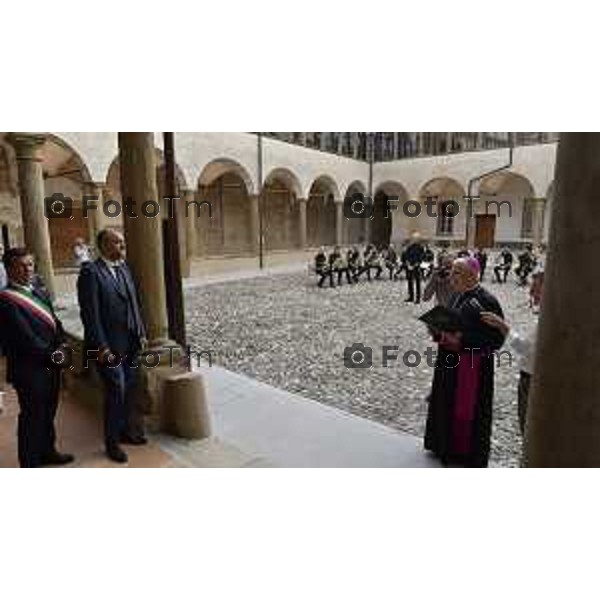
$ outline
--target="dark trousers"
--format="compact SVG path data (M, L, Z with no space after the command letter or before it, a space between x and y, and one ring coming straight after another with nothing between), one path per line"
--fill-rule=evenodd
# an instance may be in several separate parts
M521 435L524 436L527 416L528 402L529 393L531 381L531 375L521 370L518 386L518 416Z
M337 278L338 286L341 285L343 276L345 273L347 283L350 284L354 282L353 278L351 276L349 268L342 268L336 270L337 272Z
M18 419L18 454L20 466L26 468L32 468L41 466L46 458L54 452L56 439L54 424L58 404L60 384L60 372L56 370L48 370L44 366L31 371L31 377L24 381L15 382L14 386L17 394L20 408Z
M496 277L498 283L506 283L508 275L509 272L511 267L509 266L496 266L494 269ZM503 280L501 277L502 272L503 274Z
M123 436L127 434L138 435L143 433L142 417L140 408L135 397L135 389L137 382L137 376L142 366L132 366L131 362L124 359L121 364L113 368L105 366L99 366L98 371L103 382L105 394L104 417L104 425L105 443L108 448L119 444Z
M329 277L329 281L330 287L334 287L333 273L333 269L325 269L318 271L318 273L317 274L321 277L318 283L318 287L322 287L326 279Z
M420 303L421 299L421 270L419 267L411 268L407 269L408 293L408 300L413 302Z

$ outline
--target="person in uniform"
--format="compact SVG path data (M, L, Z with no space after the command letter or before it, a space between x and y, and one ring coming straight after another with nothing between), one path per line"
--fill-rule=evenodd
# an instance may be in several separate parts
M423 261L421 264L421 275L423 281L427 280L431 274L434 266L435 256L429 245L425 244L423 250Z
M390 281L395 280L398 268L399 260L398 255L393 244L390 244L387 249L385 256L385 265L389 273L389 277Z
M347 268L353 283L356 283L358 280L359 262L360 254L357 248L353 246L347 250L346 256Z
M334 287L333 276L333 272L329 268L328 262L328 258L324 248L322 246L319 251L315 257L315 273L321 278L318 282L318 287L322 287L324 283L326 278L329 277L330 281L330 287Z
M483 281L487 265L488 256L484 249L478 248L476 254L475 252L475 257L479 263L480 267L480 281Z
M13 385L17 394L20 410L18 418L18 454L20 467L31 468L53 465L66 465L74 460L73 455L60 453L57 449L54 422L58 406L60 386L60 367L69 352L65 344L66 338L62 324L56 315L49 295L34 282L34 262L32 254L25 248L10 248L4 255L3 261L7 272L8 286L0 292L0 329L7 362L7 381Z
M527 286L529 275L534 271L536 264L536 260L532 246L528 245L523 252L518 255L518 265L514 272L518 278L518 286Z
M496 260L496 265L494 268L497 283L506 283L508 275L512 267L513 261L513 255L508 248L504 248Z

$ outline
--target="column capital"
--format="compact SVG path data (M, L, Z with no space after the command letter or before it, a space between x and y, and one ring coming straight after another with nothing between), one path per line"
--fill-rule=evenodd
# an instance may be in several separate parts
M84 181L84 186L86 193L92 194L101 193L106 187L106 182Z
M41 148L46 140L46 135L35 133L11 132L5 138L8 143L14 147L17 160L28 160L41 162L42 158L40 152Z

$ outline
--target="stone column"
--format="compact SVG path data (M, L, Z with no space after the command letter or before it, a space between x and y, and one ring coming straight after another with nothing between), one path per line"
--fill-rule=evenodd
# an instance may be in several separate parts
M161 218L147 218L142 215L141 208L144 203L150 201L159 202L156 178L154 139L153 133L119 132L119 155L122 198L125 202L128 198L135 202L133 212L139 215L134 219L125 214L124 220L128 259L139 287L143 316L146 324L149 343L150 347L162 347L168 342L168 326L164 275Z
M186 217L186 201L190 201L187 195L187 190L179 190L179 199L177 207L177 214L178 236L179 247L180 271L182 278L186 278L190 276L190 261L188 257L188 217ZM190 214L193 220L195 217L195 212Z
M474 250L476 238L476 229L477 225L476 214L476 199L466 200L466 213L465 217L466 231L466 247Z
M544 198L536 198L534 202L533 227L533 239L534 245L538 246L542 243L543 239L544 227L544 213L546 201Z
M600 321L597 317L600 304L600 287L597 270L591 267L590 258L600 255L600 216L597 209L597 195L600 188L600 133L561 133L557 154L548 259L545 270L545 289L539 329L534 373L530 397L525 446L525 463L532 467L600 467L600 403L597 398L600 387Z
M46 138L42 135L23 133L14 133L7 136L7 141L14 147L17 161L19 192L24 234L24 244L31 251L35 258L37 272L43 279L50 294L54 299L56 290L55 285L48 220L45 215L44 201L45 195L43 175L41 150Z
M364 242L362 242L366 244L370 243L370 227L371 219L367 218L363 219L363 232Z
M298 224L299 228L299 233L298 237L299 243L299 247L302 251L306 249L307 241L307 199L298 198L299 214L299 220Z
M343 202L339 201L335 203L336 209L336 245L341 246L343 243Z
M452 152L452 135L454 135L450 132L446 132L446 153L448 154Z
M251 195L248 199L250 203L250 231L252 243L251 247L253 255L258 255L259 251L260 222L259 207L259 195Z
M104 186L100 183L90 182L86 184L84 192L87 197L97 197L96 201L90 198L87 203L88 207L87 216L87 221L89 241L90 246L96 249L96 237L98 233L104 226L103 212L104 194Z
M202 210L200 210L200 216L196 217L197 211L195 205L191 204L196 199L194 190L184 190L182 193L183 205L180 213L182 218L185 222L186 236L186 254L188 261L192 261L197 253L197 222L198 218L203 218Z

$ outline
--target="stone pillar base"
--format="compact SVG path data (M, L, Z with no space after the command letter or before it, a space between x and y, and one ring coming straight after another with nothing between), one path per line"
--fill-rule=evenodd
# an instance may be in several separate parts
M204 381L199 373L188 372L168 377L164 380L162 388L160 412L160 429L165 433L187 439L203 439L211 436L210 418Z

